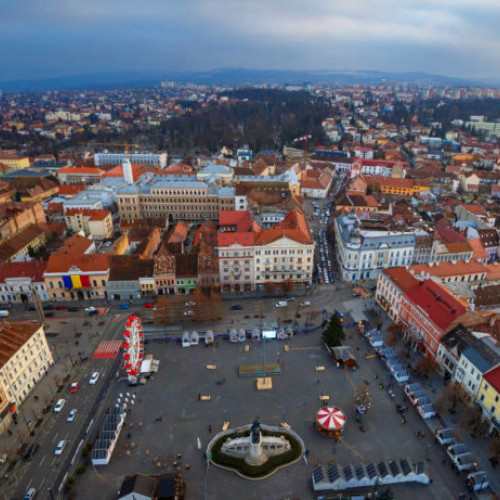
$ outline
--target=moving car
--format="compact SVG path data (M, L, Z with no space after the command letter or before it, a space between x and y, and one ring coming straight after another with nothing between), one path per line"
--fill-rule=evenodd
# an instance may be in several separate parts
M0 317L8 317L9 315L9 311L7 310L0 310Z
M242 306L237 304L232 306L231 305L231 310L242 310Z
M79 382L76 381L76 382L71 383L70 390L71 393L74 393L78 391L79 387Z
M292 302L295 301L295 297L293 296L289 297L285 300L288 302Z
M69 413L67 418L67 422L73 422L75 418L77 411L77 409L72 409Z
M127 304L122 304L118 306L118 309L122 309L120 310L126 309L130 309L130 306Z
M308 307L312 304L311 303L310 301L304 301L300 303L300 306L303 307Z
M58 444L55 451L55 455L61 455L63 451L66 444L66 440L60 440Z
M275 307L277 308L281 308L286 307L288 306L288 302L286 301L280 301L276 303Z
M96 312L96 308L92 306L88 307L86 307L85 310L85 312L90 312L88 313L95 312Z
M183 315L185 316L189 316L190 317L195 315L194 311L190 310L186 310L188 311L184 311Z
M95 385L99 377L99 372L95 371L91 376L89 382L90 385Z
M36 494L36 490L37 491L35 488L31 487L26 493L23 499L24 500L33 500Z
M143 308L154 308L154 304L152 303L147 303L143 305Z
M54 412L55 412L59 413L62 409L65 403L65 399L59 399L56 404L54 408Z

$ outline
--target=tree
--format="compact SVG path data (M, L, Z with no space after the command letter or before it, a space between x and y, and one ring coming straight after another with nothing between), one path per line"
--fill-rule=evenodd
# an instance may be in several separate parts
M391 488L390 487L386 487L379 492L377 492L375 498L379 499L380 500L393 500L395 499L395 495Z
M341 319L337 312L333 314L324 331L322 335L322 339L324 343L331 347L340 346L345 338L345 334L343 330Z
M423 376L428 376L433 373L437 372L438 368L438 366L437 362L433 359L429 357L423 357L418 363L416 368L419 373Z
M280 283L280 286L284 293L288 296L288 293L292 291L293 291L295 285L292 279L286 279Z
M465 408L461 415L460 424L472 437L476 437L482 434L488 428L488 424L483 421L481 408L477 406L470 406Z
M500 436L496 435L491 441L489 448L489 450L492 454L494 459L499 460L500 460Z
M451 413L455 413L467 406L469 397L467 392L457 381L446 386L442 389L436 404L436 407L441 411L448 411Z
M277 290L277 284L274 282L268 281L263 284L264 291L265 290L268 292L272 292Z

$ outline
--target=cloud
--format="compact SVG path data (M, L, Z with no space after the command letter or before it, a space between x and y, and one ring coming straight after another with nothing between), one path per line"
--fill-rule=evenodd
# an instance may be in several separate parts
M331 69L365 69L423 71L460 76L500 76L499 58L500 36L497 27L500 11L500 1L496 0L331 0L252 0L244 2L236 0L106 0L18 0L0 4L0 46L10 48L0 53L1 79L29 77L31 73L64 74L103 70L158 69L206 69L224 66L242 66L258 68Z

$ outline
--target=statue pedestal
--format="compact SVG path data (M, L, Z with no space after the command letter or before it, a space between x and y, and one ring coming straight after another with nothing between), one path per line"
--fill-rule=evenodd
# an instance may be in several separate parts
M258 391L259 390L271 390L273 387L272 382L272 378L270 377L266 377L265 380L262 376L261 378L257 378L257 382L256 382Z

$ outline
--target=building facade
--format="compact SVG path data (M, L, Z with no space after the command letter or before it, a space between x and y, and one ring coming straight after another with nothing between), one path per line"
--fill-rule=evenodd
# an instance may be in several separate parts
M96 166L109 165L121 165L125 160L129 159L132 164L140 164L158 166L163 169L166 168L168 157L167 153L132 153L128 154L124 153L96 153L94 156L94 162Z
M381 270L390 267L409 265L412 261L416 242L414 231L390 231L385 229L383 224L377 224L372 227L364 223L354 214L345 215L341 214L336 218L334 223L337 259L341 276L344 281L353 281L369 279L376 279Z
M4 304L9 303L24 303L30 301L34 292L37 293L40 300L45 302L49 299L43 275L46 267L46 262L33 260L26 262L5 262L0 265L0 302Z
M111 213L110 211L102 209L98 210L80 209L68 209L65 213L65 219L67 227L74 232L78 232L83 231L88 236L95 240L103 240L111 237L113 233L113 223Z

